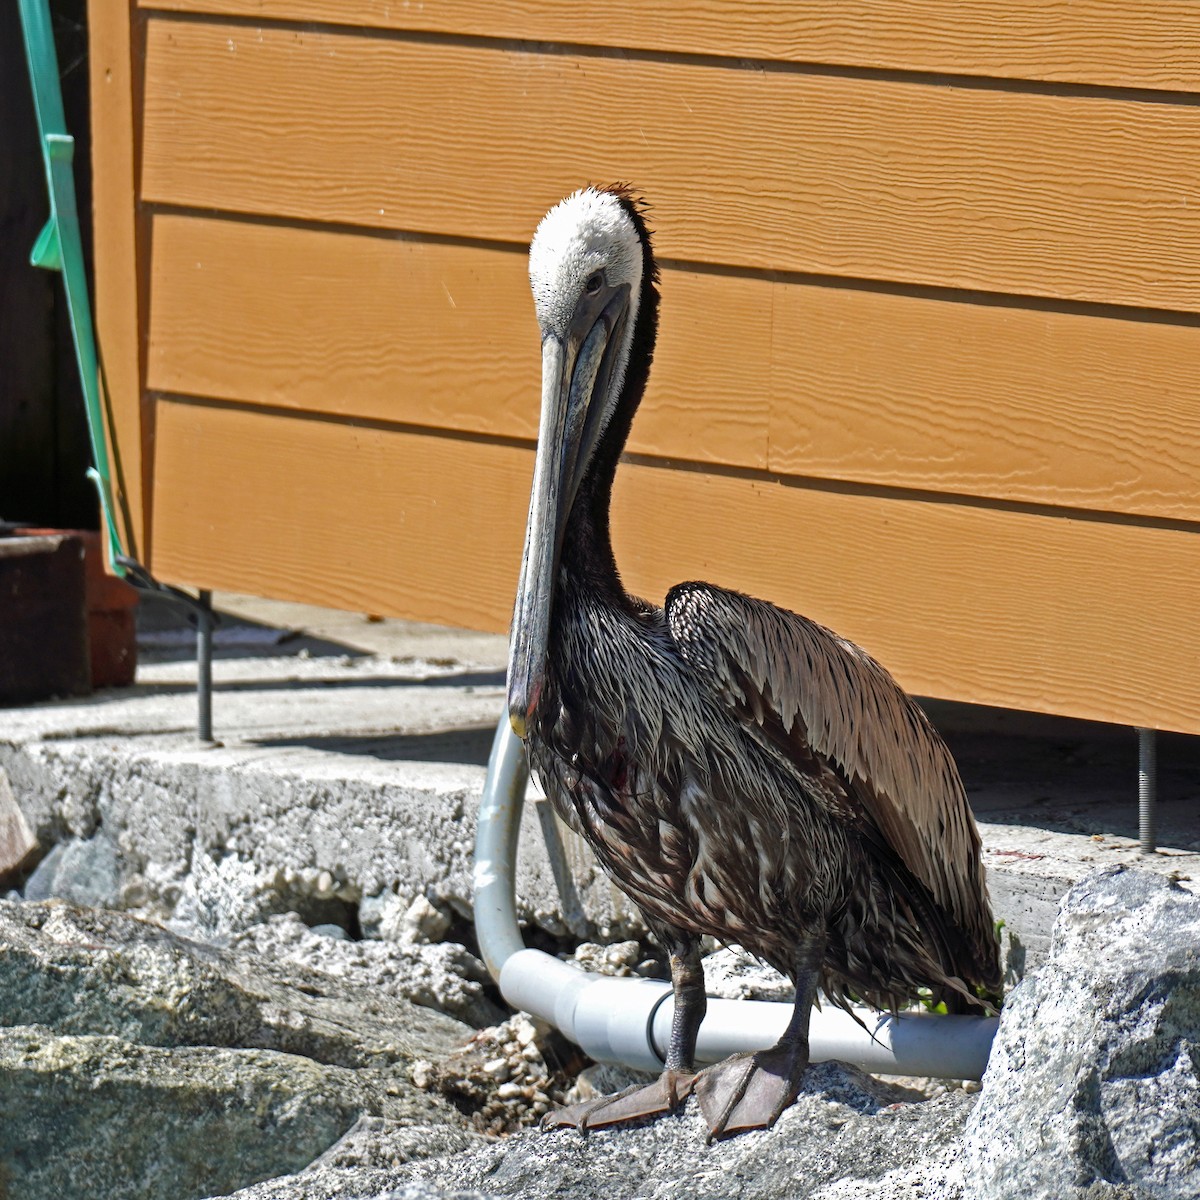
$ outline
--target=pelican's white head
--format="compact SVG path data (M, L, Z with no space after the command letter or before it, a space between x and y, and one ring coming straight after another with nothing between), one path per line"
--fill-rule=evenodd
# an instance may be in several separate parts
M597 287L596 276L613 289L628 284L632 312L636 312L639 303L643 269L643 252L640 237L629 208L630 201L615 192L588 187L579 190L549 210L540 222L530 245L529 273L537 317L543 335L553 333L565 337L579 300L587 294L588 286Z

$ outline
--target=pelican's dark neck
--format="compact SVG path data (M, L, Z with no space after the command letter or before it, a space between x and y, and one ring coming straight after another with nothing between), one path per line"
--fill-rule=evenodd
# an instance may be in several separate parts
M654 350L658 318L657 273L650 254L649 243L639 216L638 221L643 247L644 274L639 306L636 314L624 382L611 419L598 444L590 464L582 480L567 523L561 562L567 572L616 601L627 603L612 548L610 530L610 508L615 473L646 386Z

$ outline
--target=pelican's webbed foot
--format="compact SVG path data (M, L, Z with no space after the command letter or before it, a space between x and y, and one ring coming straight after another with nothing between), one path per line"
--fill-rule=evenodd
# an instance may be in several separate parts
M695 1079L694 1088L702 1113L710 1128L709 1141L755 1128L769 1128L796 1099L809 1059L809 1022L825 946L824 937L808 937L800 941L796 950L796 997L790 1022L778 1043L770 1049L735 1055L702 1071Z
M612 1095L580 1103L550 1112L543 1119L543 1128L575 1127L582 1132L676 1111L691 1093L695 1077L693 1073L667 1069L651 1084L634 1086Z
M694 1088L702 1113L710 1129L710 1141L752 1129L769 1128L796 1098L808 1063L808 1048L806 1043L783 1042L768 1050L736 1055L702 1071L696 1078Z

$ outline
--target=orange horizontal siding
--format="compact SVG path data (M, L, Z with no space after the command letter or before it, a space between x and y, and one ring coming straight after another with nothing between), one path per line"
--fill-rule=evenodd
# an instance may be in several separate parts
M656 599L679 579L703 578L756 593L825 621L871 650L912 690L954 698L1107 719L1200 733L1200 629L1192 614L1196 582L1200 577L1200 539L1188 532L781 485L767 481L630 464L619 473L613 514L618 558L629 586ZM506 628L517 569L533 453L524 448L253 411L159 401L157 426L155 570L171 581L243 588L281 597L492 629Z
M401 4L390 0L164 0L140 0L143 8L246 17L255 20L315 21L348 26L629 48L671 53L697 54L906 71L945 73L1139 88L1190 89L1200 88L1200 9L1188 0L1147 3L1114 3L1110 0L828 0L639 0L434 0Z
M333 0L150 0L92 10L96 144L110 166L97 174L101 348L134 525L143 522L151 567L165 579L485 628L507 624L524 521L537 397L537 354L523 250L544 208L584 181L631 179L649 195L663 271L663 328L649 395L616 487L614 527L627 583L652 597L682 578L708 577L805 611L868 646L912 689L949 697L1200 733L1196 585L1200 578L1199 416L1189 387L1200 333L1200 105L1152 90L1197 91L1197 9L1164 2L813 0L574 5L527 0L335 4Z
M775 472L1200 522L1200 412L1192 379L1200 354L1200 326L1127 320L1118 314L1073 313L864 291L776 285L769 465Z
M662 332L647 397L629 448L636 453L862 483L1200 521L1200 413L1192 383L1200 353L1200 327L834 288L668 267L662 277ZM148 377L151 389L361 418L529 439L536 438L540 361L523 251L159 213L154 217Z
M377 237L159 213L155 216L147 379L156 390L534 440L537 434L540 354L523 250ZM720 280L715 298L708 275L671 270L655 372L654 403L639 419L632 450L697 460L766 467L770 361L770 310L757 280Z
M687 62L662 62L155 18L148 27L142 187L146 200L524 243L547 205L583 182L633 178L654 200L660 252L666 258L1200 312L1200 107L713 67Z

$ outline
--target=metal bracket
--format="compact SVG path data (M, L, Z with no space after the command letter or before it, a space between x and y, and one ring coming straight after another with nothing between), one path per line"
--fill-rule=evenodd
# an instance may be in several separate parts
M115 521L110 469L101 403L97 357L80 233L73 170L75 140L67 131L58 73L58 65L47 0L18 0L49 197L50 217L36 240L30 256L32 265L62 273L76 357L85 401L89 438L94 466L87 474L98 490L108 546L108 557L119 575L126 574L117 563L122 548Z
M214 742L212 734L212 654L214 629L221 623L212 606L212 592L200 589L195 597L180 589L162 583L153 577L147 569L135 560L121 555L118 564L124 571L126 580L138 589L185 608L197 631L197 736L199 741L210 744Z

